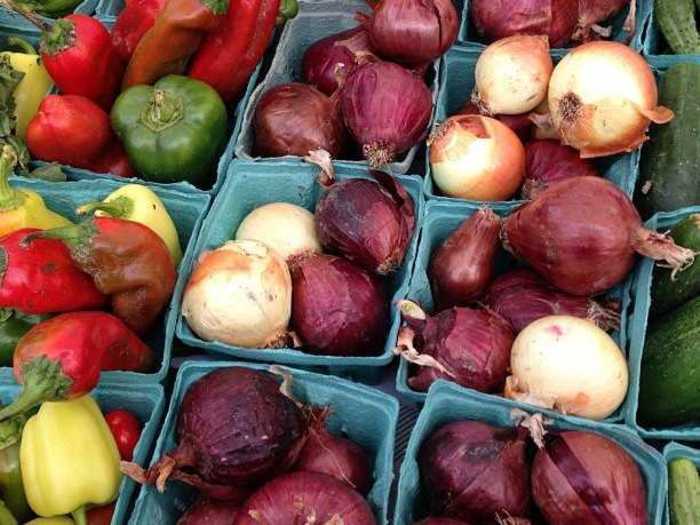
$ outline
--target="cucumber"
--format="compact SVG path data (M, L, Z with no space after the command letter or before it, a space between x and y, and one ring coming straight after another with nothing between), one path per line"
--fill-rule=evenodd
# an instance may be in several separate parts
M666 313L700 294L700 256L690 267L676 274L675 279L671 279L671 270L658 267L654 270L654 278L651 297L652 297L651 316L655 318ZM671 230L670 235L678 245L691 249L696 252L700 252L700 214L693 214L684 219Z
M660 87L660 103L674 111L675 117L669 124L652 127L651 139L643 149L640 183L637 201L642 212L649 216L659 211L670 211L700 203L700 139L700 97L695 95L700 92L700 64L681 63L671 66L661 80Z
M696 467L688 458L681 458L669 462L669 499L670 521L671 525L700 525L700 476Z
M642 359L638 410L637 414L639 422L646 427L663 427L682 424L700 420L700 298L695 298L655 322L649 327Z
M668 45L675 54L698 54L700 50L700 36L697 31L695 19L695 5L693 0L655 0L654 9L656 21Z

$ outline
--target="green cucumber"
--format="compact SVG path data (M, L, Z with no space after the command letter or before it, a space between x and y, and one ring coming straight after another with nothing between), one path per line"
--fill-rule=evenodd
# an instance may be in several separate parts
M663 427L683 424L700 420L700 298L696 298L656 321L649 327L643 352L639 395L638 420L644 427Z
M670 521L671 525L700 525L700 476L696 467L693 462L686 458L673 459L669 464L669 499Z
M695 5L693 0L655 0L654 11L657 23L668 45L675 54L698 54L700 50L700 36L697 31L695 19Z
M652 128L651 139L643 149L639 190L637 201L639 206L646 216L650 216L659 211L670 211L700 203L700 139L700 97L694 95L700 92L700 64L681 63L671 66L662 78L660 85L660 103L674 111L675 117L670 123Z
M652 288L652 317L655 318L668 312L700 294L700 256L690 267L676 274L673 279L671 270L658 267L654 270L654 280ZM693 214L684 219L671 230L670 234L674 241L680 246L691 249L696 252L700 252L700 214Z

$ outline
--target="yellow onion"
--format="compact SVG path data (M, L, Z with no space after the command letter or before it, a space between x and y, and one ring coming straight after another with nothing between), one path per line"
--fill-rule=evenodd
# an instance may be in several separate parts
M519 138L509 127L495 119L479 115L458 115L450 118L441 125L429 141L432 174L435 184L446 195L465 199L491 201L506 200L513 196L522 184L525 174L525 150Z
M251 240L228 241L219 248L202 254L190 278L183 296L182 313L192 330L203 339L219 341L237 346L256 348L277 346L284 341L291 314L292 281L287 265L277 253L260 242Z
M496 41L485 49L477 61L475 72L475 89L472 99L484 113L494 115L518 115L533 110L546 98L549 80L552 73L553 65L549 52L549 44L547 36L516 35Z
M598 41L582 45L571 51L555 68L549 84L548 102L553 124L561 137L563 143L579 150L582 158L597 157L632 151L640 147L648 138L646 133L651 122L662 124L674 118L672 111L658 104L658 92L655 78L649 66L639 53L620 43L603 41Z

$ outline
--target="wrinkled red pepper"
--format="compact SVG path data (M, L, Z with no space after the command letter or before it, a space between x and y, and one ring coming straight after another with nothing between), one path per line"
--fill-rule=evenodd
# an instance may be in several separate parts
M79 269L73 261L67 248L62 242L50 239L40 239L27 245L23 242L29 235L41 231L36 229L20 229L0 239L0 308L13 308L28 314L59 313L80 310L99 308L106 302L106 297L98 291L91 277Z
M72 259L82 270L91 275L98 290L111 298L112 312L137 333L144 333L155 321L170 299L176 279L176 270L169 252L163 240L148 227L136 222L110 217L94 217L80 224L35 233L30 236L36 239L61 239L69 246Z
M121 58L126 62L128 62L139 42L144 35L154 24L157 17L165 6L166 0L127 0L125 7L119 15L113 27L111 35L114 46Z
M26 411L45 401L71 399L85 395L97 386L101 370L116 370L145 371L151 366L153 359L152 351L119 319L105 312L73 312L60 315L36 325L20 339L14 354L13 370L16 380L23 385L23 390L15 401L0 411L0 421Z

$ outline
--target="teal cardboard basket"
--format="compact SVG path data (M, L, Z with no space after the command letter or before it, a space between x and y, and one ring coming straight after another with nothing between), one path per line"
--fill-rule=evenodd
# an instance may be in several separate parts
M429 313L433 313L434 303L428 273L428 269L432 254L447 237L465 220L479 209L466 203L431 201L427 203L422 227L421 236L416 253L415 263L407 298L415 301L422 305ZM612 335L623 352L627 347L627 316L623 314L631 308L630 292L631 282L629 280L612 290L608 295L612 298L620 301L622 314L619 330ZM413 367L405 359L401 359L396 379L396 389L405 398L416 403L425 402L426 393L413 390L407 381ZM500 273L516 266L515 260L502 249L497 262L497 272ZM629 394L620 408L605 421L612 422L620 421L624 416L625 407L632 401ZM507 400L502 400L514 407L524 408L532 405ZM484 399L498 397L491 394L478 393L470 389L465 389ZM494 208L495 212L504 217L510 214L511 210ZM550 415L556 412L540 409L543 413Z
M231 165L224 187L215 200L211 210L205 221L192 257L182 271L186 278L191 272L194 264L201 253L218 247L233 238L238 227L247 214L263 204L282 201L298 205L313 211L323 191L317 181L318 168L306 163L290 161L281 161L274 163L260 163L236 160ZM392 360L392 351L399 325L399 315L395 302L405 297L408 288L423 210L420 178L412 176L397 176L399 180L414 200L416 216L416 228L401 268L390 276L391 302L391 323L384 348L374 356L346 357L315 355L288 348L271 350L241 348L218 342L207 342L194 335L178 310L177 337L188 346L200 348L207 352L239 359L270 362L305 367L320 367L325 371L375 381L379 379L381 368ZM338 180L369 176L366 168L356 166L336 165Z
M199 231L210 203L210 196L202 192L190 193L171 188L148 186L160 197L173 220L177 229L184 255L179 267L178 276L173 296L169 304L165 309L161 319L143 340L155 351L157 367L152 373L117 372L104 372L102 376L112 380L126 381L135 378L143 382L161 382L165 377L169 368L180 297L187 277L182 270L188 267L193 256L195 243ZM12 177L11 184L15 187L30 189L40 194L49 208L75 222L79 219L75 214L75 209L83 203L102 199L125 184L109 180L52 183L16 177Z
M487 399L465 391L443 381L438 381L431 388L425 405L411 434L403 463L401 467L398 485L398 498L394 516L394 525L411 525L418 519L422 518L426 511L422 497L417 457L422 443L439 427L450 422L462 420L474 420L500 427L510 427L514 425L513 407L497 399ZM576 430L593 432L613 440L627 451L637 463L645 481L647 492L648 525L662 525L667 485L666 465L661 454L645 443L626 427L581 420L573 420L565 416L555 415L547 427L557 430ZM528 414L537 413L532 409L527 409Z
M700 470L700 451L675 442L671 442L666 445L663 450L663 454L667 464L676 459L685 458L690 459ZM669 501L667 497L666 508L666 518L665 523L670 525Z
M388 521L389 494L393 476L392 472L395 432L398 416L398 402L392 397L372 388L333 377L292 369L283 369L292 375L293 393L296 399L307 404L331 407L332 413L328 421L329 429L332 433L342 433L371 453L374 467L374 483L367 497L379 524L386 525ZM193 490L176 482L169 482L166 491L161 494L152 486L141 488L130 523L134 525L150 524L173 525L190 504L195 494ZM179 409L184 395L193 383L208 373L218 369L230 367L242 367L260 370L269 370L268 365L233 362L221 362L199 363L190 362L184 364L179 370L167 415L150 464L155 464L162 455L176 447L176 428Z
M643 259L636 267L633 277L632 297L633 309L628 313L630 317L629 321L630 389L628 395L630 399L625 416L626 424L632 428L644 438L657 440L700 441L700 420L694 423L664 428L651 428L642 426L637 420L637 414L640 384L641 366L651 303L651 289L655 264L650 259ZM691 214L700 213L700 206L681 209L674 212L655 214L645 225L647 229L663 232L670 230L676 224Z
M469 100L475 84L474 73L477 61L483 49L472 45L455 45L442 57L440 84L435 111L433 129L453 115ZM639 151L628 154L618 155L595 160L595 164L602 176L618 185L629 197L633 195L637 176L639 160ZM428 155L426 155L426 175L424 179L424 191L428 199L434 200L458 202L467 202L479 205L484 201L473 201L444 196L433 182L431 168ZM498 201L485 203L490 205L505 206L524 202L516 196L509 201ZM552 56L555 62L562 58L567 51L552 51Z
M254 132L254 118L256 106L265 92L278 85L296 81L303 81L302 64L303 55L307 48L319 40L335 33L350 29L359 25L354 15L359 11L367 13L371 9L365 0L318 0L314 1L300 0L298 16L286 24L269 71L264 79L251 95L244 111L242 124L235 149L236 157L244 160L271 161L296 159L300 157L290 156L276 158L256 157L253 151L255 137ZM423 146L423 140L407 153L388 166L393 173L407 173L417 153ZM355 160L343 158L339 160L350 165L367 165L359 156ZM438 60L429 73L436 80L438 73ZM433 88L433 103L438 89Z

